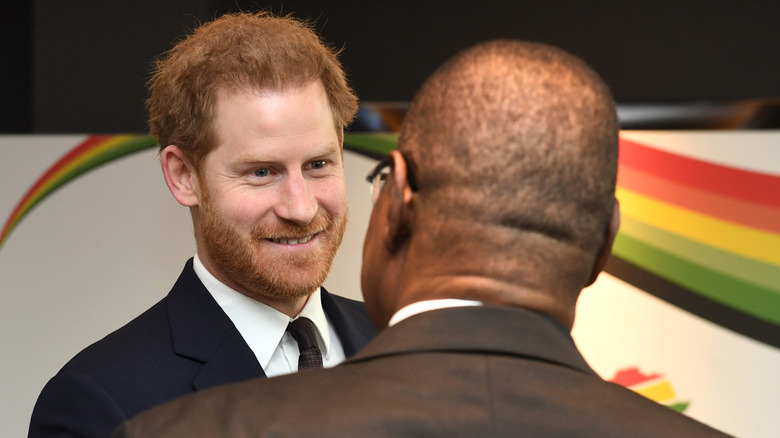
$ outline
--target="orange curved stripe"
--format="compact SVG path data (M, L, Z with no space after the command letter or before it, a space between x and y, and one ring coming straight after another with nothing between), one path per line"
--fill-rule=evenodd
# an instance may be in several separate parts
M660 150L631 141L620 139L619 166L629 166L655 175L662 178L695 188L746 201L780 208L780 176L773 175L739 169L690 158Z
M680 184L637 169L631 166L620 166L618 178L618 186L625 188L662 201L711 216L723 220L775 233L780 234L780 209L763 204L759 204L745 200L719 195L715 193Z

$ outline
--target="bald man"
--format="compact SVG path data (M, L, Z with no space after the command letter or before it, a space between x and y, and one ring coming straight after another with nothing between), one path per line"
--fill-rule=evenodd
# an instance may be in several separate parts
M117 432L118 437L163 437L334 436L407 437L411 436L516 437L596 436L601 437L713 437L725 435L620 386L603 381L587 365L570 336L578 293L596 279L606 262L619 224L619 207L615 197L618 124L611 94L598 76L577 58L549 46L512 41L495 41L473 47L446 63L421 87L404 121L398 148L369 175L376 201L364 244L362 286L369 313L380 334L353 358L333 369L240 384L192 396L142 414Z

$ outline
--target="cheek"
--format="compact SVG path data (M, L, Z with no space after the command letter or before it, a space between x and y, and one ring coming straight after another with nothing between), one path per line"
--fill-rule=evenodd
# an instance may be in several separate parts
M318 202L325 210L335 217L343 217L347 211L347 203L346 188L343 181L335 182L336 181L318 185L315 189Z
M238 228L245 228L253 227L263 220L272 210L273 204L271 197L243 195L241 196L225 196L221 201L217 207L218 211L222 218Z

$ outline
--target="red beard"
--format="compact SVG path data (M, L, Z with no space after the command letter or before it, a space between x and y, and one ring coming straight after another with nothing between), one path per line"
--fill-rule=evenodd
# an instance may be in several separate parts
M249 236L240 233L222 219L221 215L214 210L210 197L205 192L200 208L200 229L206 251L214 267L225 282L232 287L238 286L241 293L262 302L269 300L289 302L309 295L324 282L343 238L347 223L347 208L343 217L336 221L330 213L321 209L309 224L302 226L284 220L272 225L261 224L255 227ZM316 244L311 250L292 253L284 253L273 250L274 244L267 239L315 236Z

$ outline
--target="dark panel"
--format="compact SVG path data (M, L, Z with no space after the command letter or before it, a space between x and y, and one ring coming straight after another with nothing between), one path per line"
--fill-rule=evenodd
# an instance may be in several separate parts
M32 80L31 76L32 66L32 4L28 0L18 2L4 2L0 7L0 52L3 58L0 70L0 113L0 133L23 133L30 132L32 128Z
M480 41L497 38L517 38L543 42L559 46L583 58L603 75L619 102L685 102L693 100L712 100L719 101L780 95L780 62L776 62L780 47L780 2L771 1L693 0L656 0L651 2L601 1L597 2L536 0L471 2L398 0L391 2L363 2L342 0L318 1L292 1L262 2L275 12L295 12L298 17L316 19L316 27L327 41L345 49L342 58L362 99L368 101L409 100L421 82L443 61L459 50ZM257 1L222 0L223 9L237 3L249 10Z
M398 0L391 2L288 0L265 2L253 0L141 0L129 2L37 0L36 5L34 43L34 131L43 132L146 131L143 101L150 62L197 23L229 10L264 8L313 20L325 40L343 49L342 61L362 101L409 101L422 81L449 56L475 42L496 38L522 38L556 45L582 57L606 78L619 102L722 102L751 98L780 96L780 64L776 61L780 48L780 2L716 0L630 2L613 0L596 2L527 0L523 1L463 2Z
M210 1L182 0L118 2L81 0L36 0L34 51L34 103L35 107L34 128L36 132L146 132L144 101L146 95L145 82L148 78L152 61L171 46L173 41L180 39L198 22L209 18L212 7Z

